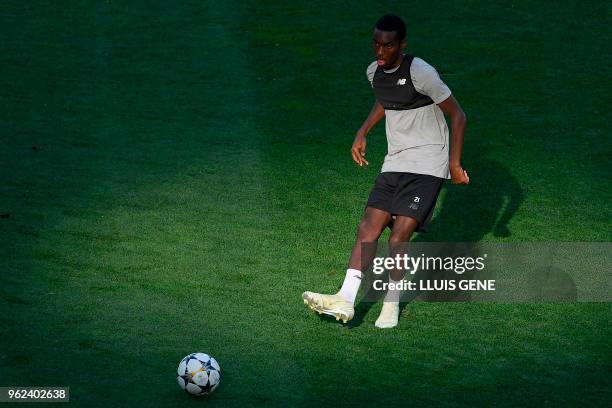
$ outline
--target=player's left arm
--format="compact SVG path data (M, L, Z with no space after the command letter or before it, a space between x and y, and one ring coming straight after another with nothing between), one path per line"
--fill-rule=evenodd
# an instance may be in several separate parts
M469 177L467 173L463 168L461 164L461 157L463 145L465 128L466 128L466 116L461 107L452 94L447 99L437 104L445 115L449 117L451 121L451 135L450 158L450 171L453 184L469 184Z

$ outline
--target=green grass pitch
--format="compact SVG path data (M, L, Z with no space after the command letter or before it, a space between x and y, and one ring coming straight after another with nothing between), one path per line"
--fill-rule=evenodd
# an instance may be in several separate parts
M412 303L404 311L396 330L382 332L373 326L381 304L375 305L349 328L312 315L300 300L302 290L335 291L340 285L360 214L387 147L381 124L369 135L368 169L355 167L348 154L353 135L371 108L372 96L364 71L372 60L370 30L379 15L394 10L408 22L408 50L436 66L469 117L463 162L473 181L469 187L445 187L429 233L418 240L505 242L538 241L609 242L611 237L609 48L610 6L603 2L314 2L310 1L184 2L24 2L4 1L1 22L0 260L0 386L71 386L71 406L190 406L231 407L258 406L605 406L611 400L611 303L494 304L490 303ZM180 358L198 350L217 357L223 369L221 387L204 401L191 399L180 391L173 376Z

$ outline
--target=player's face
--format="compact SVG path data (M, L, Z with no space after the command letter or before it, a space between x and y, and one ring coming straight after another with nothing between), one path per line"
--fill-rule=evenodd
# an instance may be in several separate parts
M400 42L397 38L397 32L393 31L382 31L375 27L373 35L373 49L376 56L378 65L385 69L393 69L401 63L402 55L402 50L405 45L404 41Z

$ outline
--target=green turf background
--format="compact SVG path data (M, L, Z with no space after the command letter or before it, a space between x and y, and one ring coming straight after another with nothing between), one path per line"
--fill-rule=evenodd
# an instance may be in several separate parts
M0 385L71 386L71 406L333 406L383 405L443 406L606 405L611 396L610 303L522 304L413 303L404 310L398 329L382 332L372 327L381 305L358 308L358 316L348 328L310 314L299 299L302 290L335 291L340 283L364 203L386 150L382 125L369 136L369 169L355 167L348 153L352 138L374 101L364 71L372 59L370 33L377 16L392 9L408 21L408 49L437 67L469 117L464 162L473 182L469 187L446 187L429 234L415 239L437 241L611 241L609 49L611 7L604 2L393 2L251 1L233 4L218 2L25 2L3 1L0 50L0 212L11 214L0 221ZM223 369L221 388L204 401L189 399L178 390L173 373L181 357L193 351L206 351L218 359Z

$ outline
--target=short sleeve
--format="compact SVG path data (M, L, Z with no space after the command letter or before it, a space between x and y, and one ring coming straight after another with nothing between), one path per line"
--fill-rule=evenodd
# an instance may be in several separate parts
M371 86L372 86L373 78L377 68L377 61L374 61L368 66L366 70L366 74Z
M443 82L434 68L421 59L415 57L411 65L410 72L412 81L415 88L418 92L428 96L437 104L442 102L448 98L451 94L451 92L447 85Z

